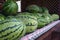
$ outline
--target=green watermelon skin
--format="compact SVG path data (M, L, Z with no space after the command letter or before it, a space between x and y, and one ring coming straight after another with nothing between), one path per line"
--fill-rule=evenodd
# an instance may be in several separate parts
M38 28L40 28L44 27L47 23L46 19L43 17L42 18L43 15L39 13L35 13L30 15L37 17L38 24Z
M7 1L3 4L2 11L4 15L13 15L17 14L18 8L18 6L16 2L14 1Z
M35 5L29 5L26 9L26 11L33 13L37 13L40 12L41 7L40 9L39 6Z
M1 21L5 20L5 16L1 14L0 15L0 21Z
M49 10L45 7L42 7L43 12L39 14L42 14L45 19L47 20L47 24L53 21L52 16L51 18L51 14L49 14Z
M19 14L15 17L18 19L21 19L24 23L26 26L26 33L28 33L32 32L36 30L38 25L37 18L33 16L23 14Z
M25 30L26 26L24 26L24 24L20 21L19 21L16 19L7 19L1 22L0 23L0 40L17 40L22 37L25 33L26 31ZM22 34L23 34L23 35L22 36ZM20 37L20 35L21 35L21 36Z
M51 16L53 20L54 21L59 19L59 15L57 14L52 14L52 16Z
M15 16L7 16L8 19L15 18Z
M39 13L34 13L22 12L24 13L20 13L20 15L24 14L22 15L28 15L33 16L37 18L38 26L38 28L40 28L44 27L47 23L46 19L43 17L42 18L43 15Z

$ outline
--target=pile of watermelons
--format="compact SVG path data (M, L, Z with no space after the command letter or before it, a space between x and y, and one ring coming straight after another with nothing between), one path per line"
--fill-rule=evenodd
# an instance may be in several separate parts
M27 33L33 32L34 31L38 28L42 28L43 27L51 22L59 19L59 16L56 14L51 14L53 15L49 14L49 10L48 9L44 7L40 7L36 5L32 5L28 6L25 10L25 12L17 13L18 9L18 6L15 0L8 0L3 4L2 13L0 13L0 40L17 40L23 36Z

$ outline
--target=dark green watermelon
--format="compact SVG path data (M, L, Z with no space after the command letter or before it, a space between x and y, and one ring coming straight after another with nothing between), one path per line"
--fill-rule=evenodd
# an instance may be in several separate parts
M26 9L27 12L35 13L42 12L42 10L43 9L39 8L39 6L35 5L29 5Z
M13 15L17 14L18 8L18 6L16 2L14 1L6 1L3 5L2 11L4 15Z

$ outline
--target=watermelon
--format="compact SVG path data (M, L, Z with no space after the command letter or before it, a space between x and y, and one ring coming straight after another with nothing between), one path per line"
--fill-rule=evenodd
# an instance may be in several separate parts
M42 12L40 10L42 9L38 7L40 6L34 5L29 5L26 9L26 11L33 13L35 13Z
M8 16L6 17L10 19L11 18L15 18L15 16Z
M51 16L54 21L59 19L59 15L57 14L52 14L52 16Z
M5 20L5 16L1 14L0 15L0 21L1 21Z
M42 18L43 15L39 13L33 13L24 12L20 13L20 15L24 14L22 15L28 15L33 16L37 18L38 26L38 28L40 28L44 27L47 23L46 19L43 17Z
M9 18L11 19L5 18L7 19L1 22L0 23L0 40L17 40L23 36L24 34L25 36L25 34L26 30L25 32L26 27L20 19L18 22L18 20L14 18Z
M43 17L47 20L47 24L53 21L51 15L50 13L49 15L49 11L46 7L42 7L43 13L42 12Z
M49 10L45 7L41 7L43 11L43 13L48 14L49 12Z
M26 26L26 33L28 33L32 32L36 30L38 25L37 18L33 16L23 14L19 14L15 17L18 19L23 21Z
M10 0L7 1L3 4L2 11L4 15L13 15L17 14L18 8L18 6L16 2L11 0L9 1Z

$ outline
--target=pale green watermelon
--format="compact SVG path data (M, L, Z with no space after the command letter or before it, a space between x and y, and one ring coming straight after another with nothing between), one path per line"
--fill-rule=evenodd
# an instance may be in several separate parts
M17 40L23 36L25 35L26 29L25 31L26 27L20 19L18 22L18 20L14 18L9 18L11 19L7 18L5 18L7 19L1 22L0 23L0 40Z
M1 14L0 15L0 21L1 21L5 20L5 16Z
M38 25L37 18L33 16L23 14L19 14L15 17L18 17L16 18L21 20L25 23L26 27L26 32L28 33L32 32L36 30Z
M52 14L52 16L51 16L53 20L58 20L59 19L59 15L57 14Z
M43 15L39 13L32 13L24 12L20 14L20 15L24 14L22 15L28 15L36 17L38 22L38 28L44 27L47 23L46 19L43 17L42 18Z

